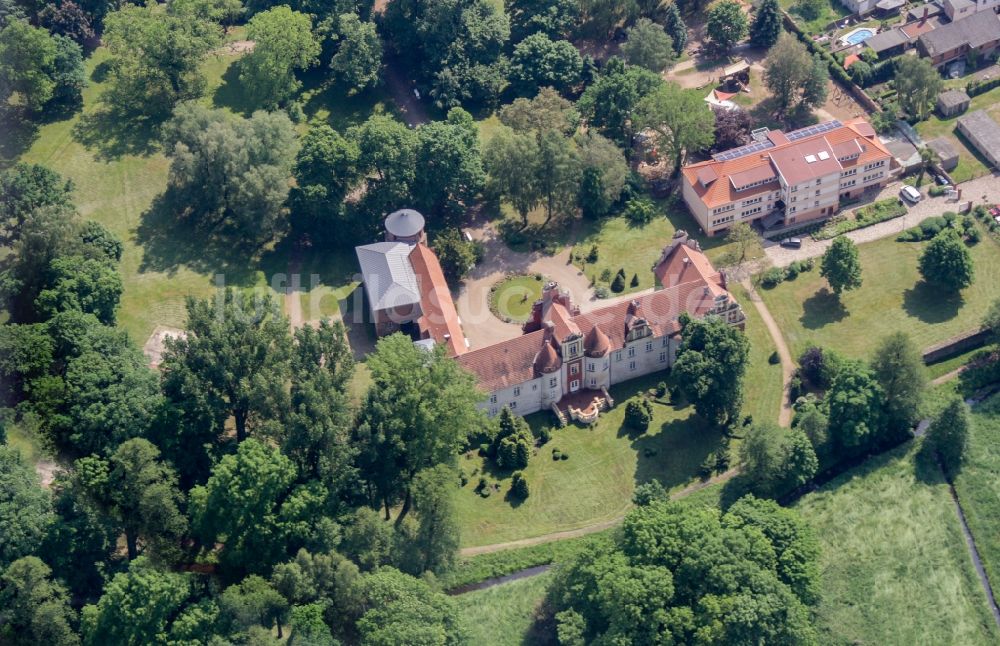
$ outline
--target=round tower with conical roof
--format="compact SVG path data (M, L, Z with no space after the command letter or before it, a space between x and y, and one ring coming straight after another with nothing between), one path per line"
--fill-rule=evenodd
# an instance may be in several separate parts
M426 243L425 220L421 213L413 209L400 209L389 214L384 221L386 242L401 242L409 244Z

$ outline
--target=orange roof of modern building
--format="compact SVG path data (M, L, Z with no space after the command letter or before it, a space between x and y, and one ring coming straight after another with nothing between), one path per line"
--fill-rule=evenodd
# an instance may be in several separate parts
M788 184L793 184L836 171L838 167L845 167L892 155L878 139L874 130L864 119L858 118L845 123L831 122L788 133L777 131L768 132L766 140L732 151L727 151L705 161L687 165L682 170L684 178L698 196L710 209L772 191L776 188L767 179L771 173L779 172ZM836 152L847 149L853 141L855 149L863 151L858 159L838 163ZM764 183L741 191L737 190L736 182L750 183L749 177ZM811 163L806 159L811 155L815 158Z
M422 242L413 246L409 259L418 280L421 309L421 315L417 322L421 334L439 343L446 345L451 356L459 356L467 351L465 339L446 279L436 254Z

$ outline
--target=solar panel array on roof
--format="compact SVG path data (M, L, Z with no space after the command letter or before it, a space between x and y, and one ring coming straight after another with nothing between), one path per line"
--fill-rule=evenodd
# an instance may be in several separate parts
M771 148L775 145L769 140L764 140L719 153L712 156L715 161L727 161L745 156L757 152Z
M786 133L786 137L791 141L794 141L816 135L832 131L844 125L838 120L829 121Z

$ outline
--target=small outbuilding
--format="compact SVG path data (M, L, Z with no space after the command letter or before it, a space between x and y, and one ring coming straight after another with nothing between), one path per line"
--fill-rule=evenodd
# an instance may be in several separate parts
M955 116L964 112L968 109L971 100L967 93L958 89L949 89L939 94L937 101L937 109L941 116L946 118Z
M977 110L959 118L957 128L980 154L987 159L993 167L1000 167L1000 125L983 110Z
M959 159L959 152L948 138L940 137L927 142L927 147L936 153L940 161L940 166L944 171L949 172L953 170L957 167Z

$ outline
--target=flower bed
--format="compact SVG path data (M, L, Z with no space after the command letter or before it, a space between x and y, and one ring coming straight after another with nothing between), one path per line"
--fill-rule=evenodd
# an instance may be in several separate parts
M888 198L855 210L855 216L852 220L844 217L833 218L812 235L815 240L823 240L830 239L842 234L902 216L906 213L906 206L897 198Z

